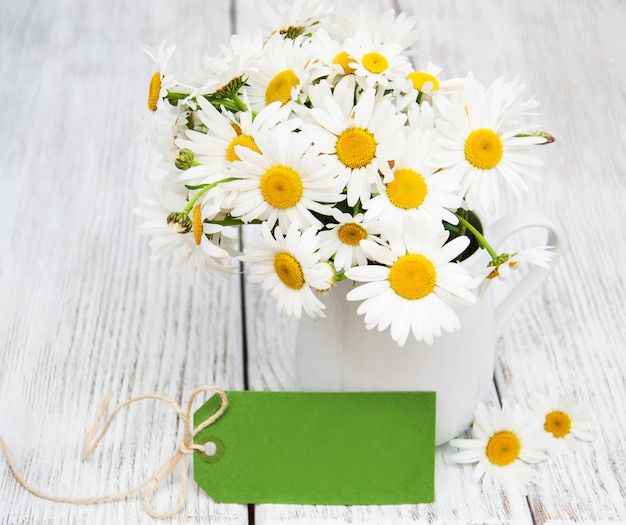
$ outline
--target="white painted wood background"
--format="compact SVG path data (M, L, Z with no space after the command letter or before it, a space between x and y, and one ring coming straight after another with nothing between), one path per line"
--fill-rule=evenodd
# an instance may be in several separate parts
M172 63L179 74L193 69L234 31L251 30L261 22L255 0L153 0L90 2L71 0L0 0L0 428L26 478L38 489L52 494L83 496L115 492L143 480L180 440L174 414L152 401L124 412L92 460L81 461L82 439L101 398L112 390L117 402L142 393L158 393L183 402L196 386L212 382L228 389L294 389L294 323L276 318L271 301L258 288L233 280L188 290L167 273L168 262L150 263L147 241L135 232L139 220L132 213L141 179L154 168L154 155L135 137L153 68L141 47L168 38L179 44ZM544 481L525 498L505 498L497 489L470 484L467 468L444 463L441 449L436 458L436 503L429 505L334 507L330 506L220 505L193 485L184 512L170 523L246 524L435 523L599 523L626 521L626 360L624 266L626 247L623 224L626 168L626 53L623 33L626 22L626 3L616 0L436 1L362 1L381 11L393 7L418 15L425 30L419 64L430 61L444 68L443 76L461 76L471 69L485 82L518 74L542 103L543 125L560 140L544 150L545 182L534 184L524 206L536 208L563 225L568 251L544 287L517 315L498 342L497 392L510 400L524 401L530 392L552 388L583 403L596 424L597 441L578 452L538 466ZM5 524L111 524L155 522L143 514L140 495L112 503L83 507L39 501L16 484L4 459L0 459L0 523ZM178 495L179 482L170 482L157 493L162 508Z

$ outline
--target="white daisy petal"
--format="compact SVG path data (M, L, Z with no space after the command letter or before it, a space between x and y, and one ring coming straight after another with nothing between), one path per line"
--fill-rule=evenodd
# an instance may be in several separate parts
M367 284L358 287L351 291L347 295L347 299L351 301L355 301L362 300L375 296L383 292L388 289L388 285L383 281L376 280Z

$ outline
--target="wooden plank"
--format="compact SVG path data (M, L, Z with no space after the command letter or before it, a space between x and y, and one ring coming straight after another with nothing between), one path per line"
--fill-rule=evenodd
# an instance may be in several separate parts
M154 66L141 48L168 38L179 42L174 68L183 72L200 66L203 54L214 53L230 31L229 1L191 1L175 6L164 0L142 3L112 2L85 4L61 0L44 3L27 1L2 5L1 26L3 118L0 124L0 141L9 147L0 159L0 193L12 206L3 209L0 295L0 430L27 480L43 492L59 495L86 496L113 493L144 480L175 448L182 435L172 410L149 400L121 414L92 460L81 461L83 436L94 418L100 399L113 390L115 403L143 393L158 393L184 403L195 386L216 383L225 388L243 388L242 334L239 279L190 289L184 287L179 277L168 276L168 262L150 263L147 241L135 232L140 219L132 215L142 177L156 170L154 156L145 144L133 140L140 130L140 119ZM16 484L3 458L0 463L0 523L153 523L143 512L140 494L115 503L79 507L37 500ZM236 524L248 522L248 510L244 505L217 505L192 483L184 513L168 522ZM169 481L158 491L156 506L163 509L177 498L182 484L179 479Z
M548 154L547 164L554 167L546 181L546 191L539 192L538 205L564 226L569 250L543 291L519 313L515 323L507 328L503 340L504 350L501 354L499 387L506 396L523 400L532 391L546 392L550 389L577 400L585 407L596 428L596 440L579 451L538 466L543 479L540 487L531 491L529 499L536 523L604 522L626 520L626 455L626 414L623 408L626 391L626 338L621 321L626 303L624 281L619 262L626 256L626 244L623 234L615 235L609 224L620 223L626 155L622 146L626 108L624 97L626 50L618 36L626 20L626 12L620 2L604 1L590 4L555 2L536 12L537 3L517 4L520 34L528 41L532 35L543 34L528 48L526 62L535 74L535 85L540 89L545 123L551 122L560 141ZM596 84L599 78L606 79L599 91Z

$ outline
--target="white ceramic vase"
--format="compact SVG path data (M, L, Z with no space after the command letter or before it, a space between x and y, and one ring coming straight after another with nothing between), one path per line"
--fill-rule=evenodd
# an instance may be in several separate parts
M352 286L352 281L342 281L324 297L326 318L304 318L299 322L296 350L297 376L303 389L313 391L435 391L437 400L436 443L441 444L457 436L471 424L475 407L488 396L493 380L495 361L495 342L505 324L513 314L544 281L550 270L534 266L495 308L490 286L473 307L457 310L461 323L461 329L452 333L445 333L431 345L416 341L410 337L402 349L392 340L389 331L367 330L361 316L356 313L359 303L347 301L345 296ZM558 253L561 249L558 228L544 216L533 212L515 212L484 228L486 237L496 250L508 236L525 228L540 227L547 229L547 243ZM488 259L482 249L462 263L470 268L486 265Z

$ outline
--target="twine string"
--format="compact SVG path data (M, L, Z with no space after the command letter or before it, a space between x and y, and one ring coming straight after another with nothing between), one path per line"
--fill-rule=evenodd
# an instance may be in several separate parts
M197 434L220 418L229 405L225 392L217 386L205 385L194 390L190 396L185 411L174 400L155 394L146 394L127 400L116 407L94 440L93 437L105 415L111 397L111 393L101 402L94 423L87 432L84 443L84 458L90 457L104 437L118 414L126 407L140 401L149 399L164 402L174 410L183 424L183 438L173 453L159 465L155 471L144 481L126 490L114 494L81 498L56 496L41 492L29 485L20 472L4 439L0 435L0 443L14 477L22 487L35 496L46 500L81 505L91 504L121 499L131 495L148 486L143 499L143 510L153 518L162 519L170 518L181 511L186 501L188 489L188 468L186 457L197 451L205 452L204 446L192 443ZM174 473L176 466L180 465L182 485L178 501L170 510L161 512L156 510L152 503L155 492L160 485ZM192 406L196 396L208 390L220 395L221 403L217 411L194 428L191 423Z

